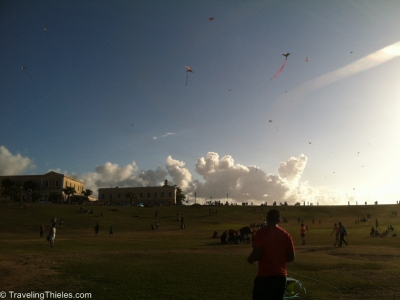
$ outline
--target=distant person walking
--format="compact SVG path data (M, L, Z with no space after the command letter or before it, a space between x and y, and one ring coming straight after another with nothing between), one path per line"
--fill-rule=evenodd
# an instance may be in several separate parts
M340 221L339 223L339 234L340 236L339 247L342 247L342 243L345 243L347 247L348 245L348 243L344 240L345 234L347 237L347 231L345 227L345 225L344 227Z
M52 227L53 228L51 228L48 236L48 240L50 243L50 247L53 247L54 246L54 242L56 235L56 228L54 223Z
M331 232L330 237L334 232L335 234L335 241L334 246L339 245L339 226L338 228L337 223L335 223L334 226L332 233Z
M40 238L42 238L45 230L45 228L43 224L41 224L40 229Z
M111 225L109 235L113 236L114 232L114 227L112 226Z
M98 236L99 228L99 224L98 223L96 224L94 230L95 228L95 236L97 237Z
M301 224L301 229L300 229L302 241L302 244L305 245L305 235L306 229L304 225L305 224Z
M376 226L375 227L376 229L380 229L378 225L379 225L378 221L376 218L375 224Z
M295 251L292 238L288 232L278 226L280 222L280 215L279 211L273 209L268 212L267 217L267 226L257 231L254 239L252 252L247 259L248 263L258 262L258 269L257 276L254 281L253 292L253 300L270 299L283 300L286 287L286 277L287 275L286 264L294 260L294 255Z

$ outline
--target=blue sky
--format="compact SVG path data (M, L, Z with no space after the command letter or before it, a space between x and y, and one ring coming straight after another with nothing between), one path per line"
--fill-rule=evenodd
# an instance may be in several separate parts
M233 201L269 201L308 202L324 204L351 204L368 202L393 203L400 199L398 184L400 177L400 79L400 2L396 0L374 1L46 1L14 1L0 2L0 173L4 175L25 174L41 174L53 170L84 179L88 188L160 184L166 178L182 187L189 194L197 191L197 197L219 199L227 197ZM286 59L281 54L291 53L282 72L271 80ZM185 65L190 66L194 73L186 73Z

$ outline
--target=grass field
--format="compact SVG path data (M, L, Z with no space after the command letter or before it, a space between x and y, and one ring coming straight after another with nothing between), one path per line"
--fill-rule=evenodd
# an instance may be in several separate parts
M251 244L238 244L222 245L220 240L210 238L215 230L220 234L226 229L238 229L251 223L261 222L271 207L213 206L176 206L153 208L92 206L94 214L80 213L77 205L32 204L26 209L20 209L18 203L0 203L0 291L31 292L54 291L68 293L92 293L92 299L251 299L252 286L257 266L248 264L245 260L251 251ZM277 207L289 222L280 225L292 235L296 249L295 261L288 265L289 276L299 280L307 290L301 299L400 299L400 237L370 238L369 233L377 218L383 231L390 223L396 229L400 229L400 219L391 212L400 208L397 204L374 206L323 206ZM349 246L340 248L334 247L334 235L330 236L334 222L343 222L349 232L347 239ZM51 248L45 238L39 239L39 224L44 223L47 235L53 215L58 219L55 247ZM301 245L298 218L303 218L309 229L306 236L306 245ZM355 220L370 213L371 221L355 224ZM177 214L184 218L186 229L181 229ZM95 237L94 227L97 221L100 226L99 236ZM151 230L151 225L159 222L160 230ZM114 236L109 236L110 225L115 227ZM59 225L60 219L65 221L62 229ZM210 215L210 210L217 210L217 214ZM316 224L311 224L314 216ZM159 217L154 215L158 209Z

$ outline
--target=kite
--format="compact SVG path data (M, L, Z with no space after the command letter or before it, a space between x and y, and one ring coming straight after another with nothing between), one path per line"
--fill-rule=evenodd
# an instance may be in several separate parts
M308 62L309 61L309 57L306 57L306 62Z
M231 91L230 87L228 90L229 91Z
M211 17L207 20L213 21L213 19L215 18Z
M272 123L272 120L269 120L270 123Z
M44 31L48 31L48 28L46 27L42 29L46 30Z
M30 78L32 78L32 76L27 72L25 66L24 68L22 65L21 70L25 72L26 75Z
M187 77L186 78L186 85L184 86L187 86L188 80L188 72L194 73L189 66L185 66L186 70Z
M285 56L285 60L281 67L278 71L271 79L272 80L278 76L282 71L285 65L289 55L291 54L289 53L285 53L281 55Z

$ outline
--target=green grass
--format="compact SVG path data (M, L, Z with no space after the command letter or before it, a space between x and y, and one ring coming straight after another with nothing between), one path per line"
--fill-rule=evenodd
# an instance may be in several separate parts
M69 205L44 205L34 204L26 209L20 209L17 203L1 203L0 208L0 289L20 292L61 291L70 293L81 292L92 293L94 299L251 299L252 284L256 273L256 267L247 263L246 258L251 251L251 245L222 245L219 240L211 238L212 233L231 229L238 229L251 223L261 222L260 213L265 217L269 207L217 206L177 206L153 208L93 206L94 215L79 213L79 206ZM369 238L369 231L377 217L382 229L391 224L396 229L400 228L400 220L391 213L400 206L381 205L377 206L323 206L278 208L290 223L281 223L282 227L292 234L296 249L295 261L288 265L289 276L300 280L308 291L301 299L400 299L400 288L397 283L400 276L400 239L396 237L378 238ZM48 231L52 216L65 220L63 228L58 227L55 248L50 248L45 239L39 239L39 225L43 223ZM333 247L334 237L330 235L334 224L341 221L349 230L348 247L338 248ZM303 217L308 228L305 246L301 246L299 219ZM371 213L371 221L355 225L354 220ZM177 212L185 220L186 228L181 230ZM98 221L100 228L99 236L95 238L94 227ZM108 233L111 224L115 229L114 237L110 237ZM155 221L159 223L160 230L150 230ZM218 215L209 215L209 209L218 211ZM157 209L160 216L154 217ZM312 224L312 216L316 222Z

